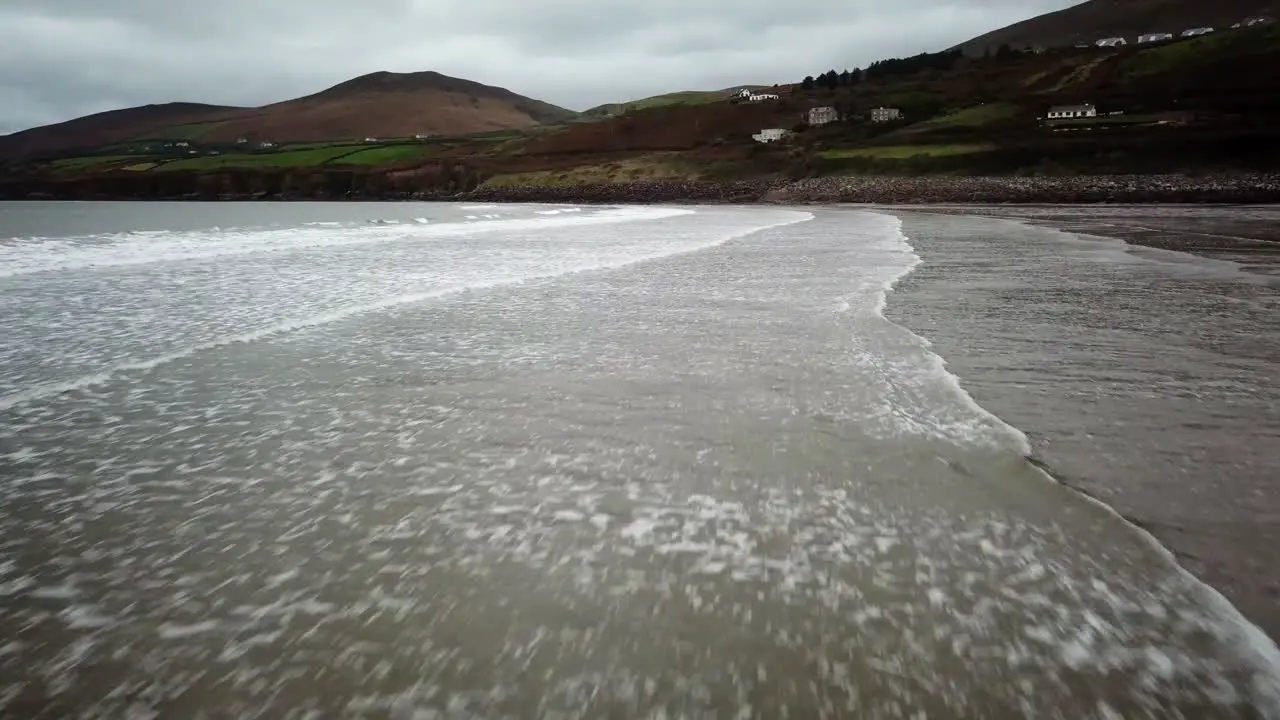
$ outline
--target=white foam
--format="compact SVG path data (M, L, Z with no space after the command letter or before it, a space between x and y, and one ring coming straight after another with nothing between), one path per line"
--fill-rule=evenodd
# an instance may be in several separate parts
M957 398L982 419L991 423L1003 430L1016 442L1020 453L1025 456L1031 456L1032 447L1025 433L984 408L964 389L959 377L949 371L945 359L936 353L928 351L929 366L928 371L946 384ZM902 221L894 215L883 215L894 220L896 239L907 251L910 261L898 273L885 281L874 306L874 313L882 319L907 333L927 350L932 347L932 343L927 339L898 324L887 319L884 314L887 304L887 298L899 282L913 272L922 262L904 231Z
M215 619L191 624L164 623L158 629L159 636L164 639L182 639L216 630L219 624Z
M793 212L775 223L750 227L716 238L703 238L679 248L666 248L615 257L585 256L577 263L553 266L549 269L526 268L455 285L434 288L428 291L390 296L369 302L350 305L327 312L281 320L251 331L219 337L148 358L117 363L95 372L71 379L33 385L18 392L0 397L0 411L45 397L104 384L125 373L150 370L199 353L230 345L255 342L301 330L340 321L361 314L386 310L466 291L484 289L588 271L610 269L713 247L737 238L773 227L811 220L813 216L806 212ZM626 219L650 219L694 214L693 210L670 208L642 208L629 207L616 209L606 216L585 216L566 222L572 226L622 221ZM513 221L523 227L546 227L547 221ZM497 225L508 221L498 221L491 224Z
M345 227L335 232L335 226L305 226L287 229L170 231L152 232L146 235L120 233L51 240L25 239L13 244L0 246L0 278L37 273L186 261L259 253L290 253L318 248L392 242L407 242L476 234L655 220L691 214L694 210L665 207L620 207L584 216L523 218L487 221L482 223L390 224L397 221L371 220L368 225Z

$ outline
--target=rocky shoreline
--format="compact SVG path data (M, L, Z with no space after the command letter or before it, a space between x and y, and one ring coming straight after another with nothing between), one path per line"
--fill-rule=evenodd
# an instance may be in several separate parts
M1083 204L1104 203L1165 204L1209 203L1252 204L1280 203L1280 173L1205 175L981 176L837 176L794 180L763 178L722 181L676 180L551 186L482 187L465 193L436 187L392 187L373 181L356 183L348 178L333 186L297 184L276 189L236 176L209 178L194 175L172 184L139 182L137 177L70 180L42 180L0 179L0 200L69 200L274 201L455 201L622 204L682 203L865 204Z
M1174 175L1081 176L1066 177L864 176L825 177L793 181L762 180L729 182L679 181L536 187L482 188L472 192L440 199L498 202L653 203L694 202L806 204L811 203L922 204L968 203L1078 204L1089 203L1223 203L1258 204L1280 202L1280 174L1235 174L1197 177Z

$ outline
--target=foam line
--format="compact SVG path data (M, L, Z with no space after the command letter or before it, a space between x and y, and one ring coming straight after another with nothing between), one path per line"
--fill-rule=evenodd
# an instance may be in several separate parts
M317 248L391 242L417 241L495 232L523 231L654 220L692 214L693 210L668 207L623 207L587 214L435 224L374 221L363 227L350 227L337 231L329 226L315 226L286 229L233 232L224 231L215 239L209 239L207 230L183 232L154 231L120 233L67 240L47 240L0 246L0 278L38 273L187 261L259 253L292 253Z
M1250 657L1257 671L1252 680L1257 696L1267 703L1261 709L1263 717L1280 718L1280 648L1256 625L1250 621L1223 595L1185 569L1177 560L1176 556L1148 531L1130 522L1109 505L1084 493L1076 492L1079 496L1111 515L1119 522L1126 526L1185 578L1199 593L1206 606L1215 611L1225 630ZM1033 450L1024 433L981 406L964 388L961 379L947 370L945 360L931 351L935 367L949 378L949 382L964 401L984 416L991 418L1017 436L1024 449L1022 454L1030 460ZM887 282L876 311L882 316L889 292L923 262L909 241L900 218L885 214L896 221L899 239L908 249L913 260L901 273ZM1062 485L1061 481L1039 462L1030 463L1047 481ZM927 347L932 347L928 340L885 318L891 323L916 337Z
M931 371L942 380L966 406L979 416L991 422L1014 438L1023 457L1031 455L1032 449L1028 438L1023 432L984 408L965 390L959 377L948 370L946 360L931 350L932 344L929 340L888 319L885 315L889 295L900 282L914 271L922 262L904 231L901 219L889 214L875 213L892 220L897 242L906 249L910 260L897 274L887 279L884 283L873 310L874 314L882 320L909 335L927 351Z

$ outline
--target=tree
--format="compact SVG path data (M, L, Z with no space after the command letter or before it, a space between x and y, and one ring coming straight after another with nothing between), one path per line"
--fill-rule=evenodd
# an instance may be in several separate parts
M811 91L814 89L815 83L813 76L806 76L803 80L802 84L802 88L806 91Z
M847 86L851 84L851 72L847 69L840 74L839 79L839 84L842 86Z

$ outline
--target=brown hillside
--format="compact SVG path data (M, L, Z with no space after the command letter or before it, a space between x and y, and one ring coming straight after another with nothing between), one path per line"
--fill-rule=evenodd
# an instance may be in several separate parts
M191 103L168 103L103 112L52 125L44 126L0 136L0 159L10 159L73 154L128 140L168 126L217 120L242 111L242 108Z
M1068 46L1078 42L1093 42L1101 38L1115 36L1126 37L1132 44L1138 35L1155 32L1168 32L1176 35L1185 29L1207 26L1222 30L1246 18L1261 15L1280 18L1280 0L1100 0L1089 0L1072 7L1038 16L982 35L957 46L969 55L981 55L988 49L994 51L1005 43L1015 48Z
M544 123L561 122L577 115L573 112L496 87L431 72L409 73L378 72L350 80L316 94L258 108L237 108L177 103L118 110L0 137L0 160L72 154L130 140L149 137L211 142L232 142L241 137L280 143L411 136L415 134L450 135L523 128ZM177 129L173 126L208 122L208 126Z
M199 138L204 141L233 141L240 137L289 142L378 137L405 137L420 133L451 135L521 128L571 118L575 113L503 89L429 72L403 74L380 72L347 81L314 95L262 107L221 123Z

